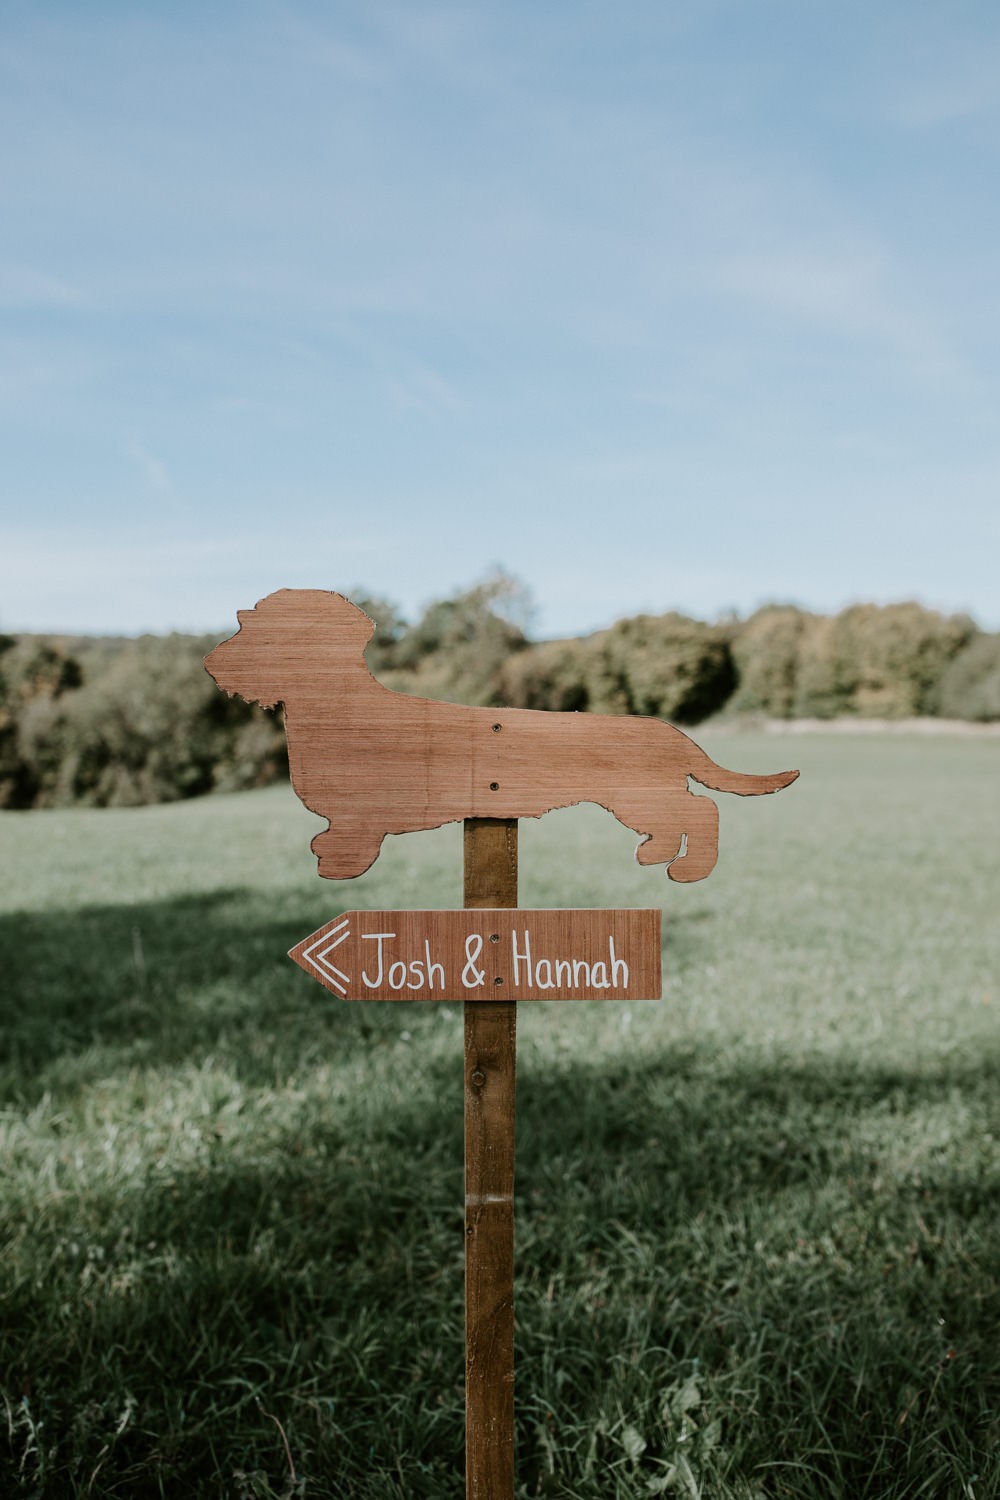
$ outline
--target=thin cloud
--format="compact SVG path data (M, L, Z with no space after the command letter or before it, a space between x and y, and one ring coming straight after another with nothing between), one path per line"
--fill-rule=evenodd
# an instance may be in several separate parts
M905 269L886 252L820 252L781 248L772 253L735 257L718 263L713 274L719 288L736 297L758 303L791 320L797 320L837 337L883 344L905 359L910 369L935 379L973 381L973 371L936 325L924 306L906 305Z
M173 495L174 488L163 462L138 441L132 440L127 447L127 454L139 467L151 489L162 495Z
M10 310L47 308L65 308L81 304L84 300L82 292L75 286L66 281L39 268L20 265L0 264L0 305Z
M1000 76L1000 42L978 39L974 42L938 36L933 47L925 45L918 56L906 59L907 76L890 77L882 95L886 115L892 122L905 128L924 131L998 115L1000 100L997 81Z

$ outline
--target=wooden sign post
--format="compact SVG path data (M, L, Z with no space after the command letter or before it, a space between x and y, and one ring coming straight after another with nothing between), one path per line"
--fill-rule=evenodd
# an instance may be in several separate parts
M513 1500L514 1490L514 1132L516 1065L516 1001L507 999L484 1003L464 1002L465 1239L466 1315L466 1494L468 1500ZM513 820L468 819L464 826L464 905L469 909L517 907L518 856L517 821Z
M297 944L288 955L331 993L346 1001L411 1001L464 998L465 1242L466 1280L466 1496L508 1500L514 1495L513 1204L517 1003L532 1000L654 999L660 997L661 913L658 909L584 910L525 910L517 907L518 827L516 819L467 819L464 825L464 908L457 911L351 911L343 913Z
M362 656L375 624L343 595L315 590L280 590L239 614L240 630L205 659L220 688L267 707L284 704L292 784L303 802L329 822L312 843L322 877L350 878L370 868L386 835L464 822L464 906L461 912L345 912L295 946L289 955L329 991L345 1000L464 999L465 1242L466 1280L466 1500L514 1500L513 1204L517 1002L528 1000L659 999L660 993L660 910L526 911L517 908L517 819L581 802L597 802L641 835L636 857L643 864L663 864L671 880L694 881L709 874L717 858L718 814L715 802L688 789L692 779L713 790L756 796L785 788L799 773L749 776L719 767L686 735L657 719L467 707L396 694L375 682Z

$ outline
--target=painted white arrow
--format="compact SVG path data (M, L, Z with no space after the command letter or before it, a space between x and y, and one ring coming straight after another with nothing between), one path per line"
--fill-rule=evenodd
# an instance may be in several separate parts
M314 941L306 940L307 946L300 945L302 955L295 961L310 965L322 981L331 986L346 999L351 981L350 976L328 961L328 955L350 937L349 916L333 926L324 927ZM293 949L293 956L299 952Z

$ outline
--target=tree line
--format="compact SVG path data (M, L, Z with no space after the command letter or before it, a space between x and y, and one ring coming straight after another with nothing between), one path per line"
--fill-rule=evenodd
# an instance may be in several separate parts
M786 605L767 605L750 616L707 623L676 612L636 615L584 637L535 642L530 639L531 599L517 581L501 572L450 598L433 602L412 623L388 600L351 592L379 626L366 656L378 680L399 691L471 704L658 716L685 726L718 714L794 718L938 716L979 721L1000 720L1000 635L983 632L966 615L944 615L912 602L887 605L859 604L829 616ZM201 664L220 636L173 635L132 638L0 636L0 807L23 808L63 805L132 805L260 786L286 773L287 761L281 718L220 693Z

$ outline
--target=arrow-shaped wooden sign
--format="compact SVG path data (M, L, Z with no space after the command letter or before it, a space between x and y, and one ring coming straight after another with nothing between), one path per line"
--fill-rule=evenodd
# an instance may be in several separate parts
M660 999L660 909L494 909L471 910L387 911L350 911L332 920L293 948L289 956L333 994L349 1000L623 1000Z

